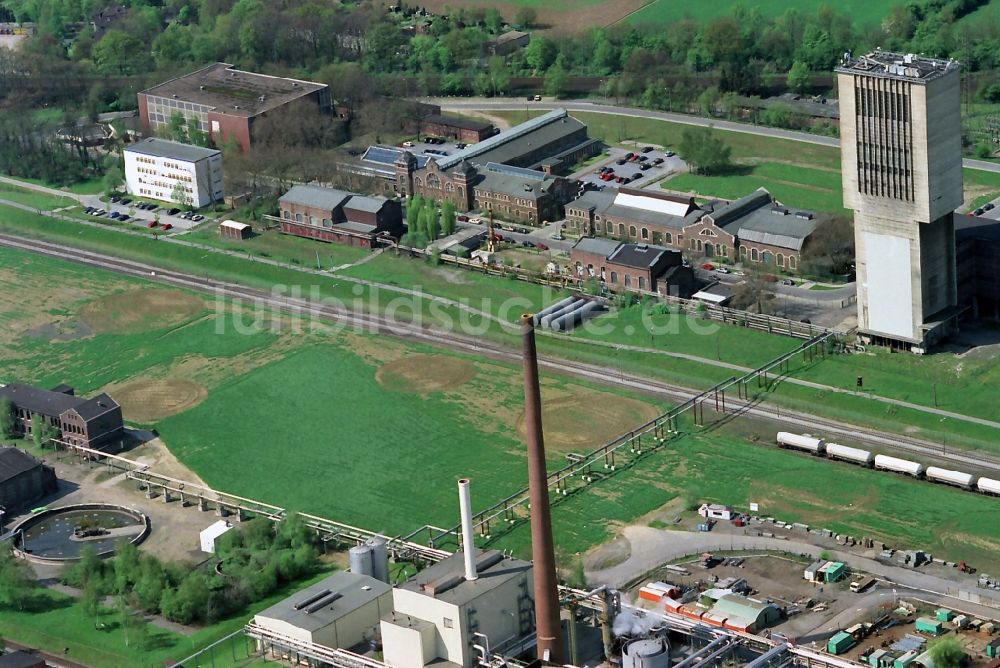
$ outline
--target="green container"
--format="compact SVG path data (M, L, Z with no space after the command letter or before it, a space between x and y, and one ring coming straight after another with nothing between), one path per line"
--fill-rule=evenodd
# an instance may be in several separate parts
M831 563L824 572L825 582L828 583L832 583L838 581L846 575L846 565L841 562L831 562Z
M947 622L951 622L955 615L953 611L947 609L941 608L936 611L936 619L940 621Z
M840 631L828 640L827 649L828 653L835 655L841 654L854 646L855 640L851 635L843 631Z
M919 617L915 623L915 630L918 632L934 635L940 635L944 629L942 621L925 617Z

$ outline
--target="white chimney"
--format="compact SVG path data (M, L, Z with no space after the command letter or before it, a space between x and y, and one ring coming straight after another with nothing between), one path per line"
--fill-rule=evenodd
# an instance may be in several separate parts
M465 579L471 581L478 579L476 567L476 551L474 537L469 479L460 479L458 483L461 515L462 537L465 565Z

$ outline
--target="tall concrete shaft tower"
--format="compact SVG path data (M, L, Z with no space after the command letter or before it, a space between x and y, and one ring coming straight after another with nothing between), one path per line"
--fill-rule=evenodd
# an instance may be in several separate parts
M857 269L857 300L860 335L870 341L921 352L952 331L957 309L953 211L963 203L963 189L959 75L957 62L877 51L853 60L847 55L836 71L838 76L844 205L854 211Z

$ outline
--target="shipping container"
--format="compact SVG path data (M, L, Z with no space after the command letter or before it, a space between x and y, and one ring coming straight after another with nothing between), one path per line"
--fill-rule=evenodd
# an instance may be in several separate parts
M980 477L977 483L977 487L978 491L989 494L1000 495L1000 480L997 480L985 477Z
M807 451L816 454L822 454L824 443L822 439L816 438L806 435L801 435L788 432L777 432L777 443L782 446Z
M851 635L843 631L840 631L829 639L827 645L827 652L834 655L842 654L855 645L856 641Z
M938 608L935 613L935 618L940 621L947 622L952 620L956 613L949 609L943 608Z
M833 562L828 564L824 570L824 582L829 583L837 582L846 575L846 565L841 562Z
M975 476L959 471L945 469L940 467L931 466L926 469L926 476L928 480L949 484L968 489L971 488L976 479Z
M940 635L944 630L944 622L934 619L926 617L920 617L916 619L914 627L917 632L921 633L925 633L933 635Z
M871 467L874 461L874 455L869 451L858 448L851 447L833 443L826 444L826 454L832 458L851 462Z
M883 455L876 455L874 459L874 465L876 469L884 470L901 473L915 477L920 477L924 472L924 468L923 464L899 458Z
M913 662L917 655L917 651L909 651L897 658L894 662L894 668L906 668L909 664Z

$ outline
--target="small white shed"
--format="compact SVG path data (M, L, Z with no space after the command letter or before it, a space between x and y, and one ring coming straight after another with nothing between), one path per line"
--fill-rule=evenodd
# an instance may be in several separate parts
M215 553L215 543L217 539L232 528L231 524L224 520L219 520L206 528L200 532L200 541L201 551L208 553Z

